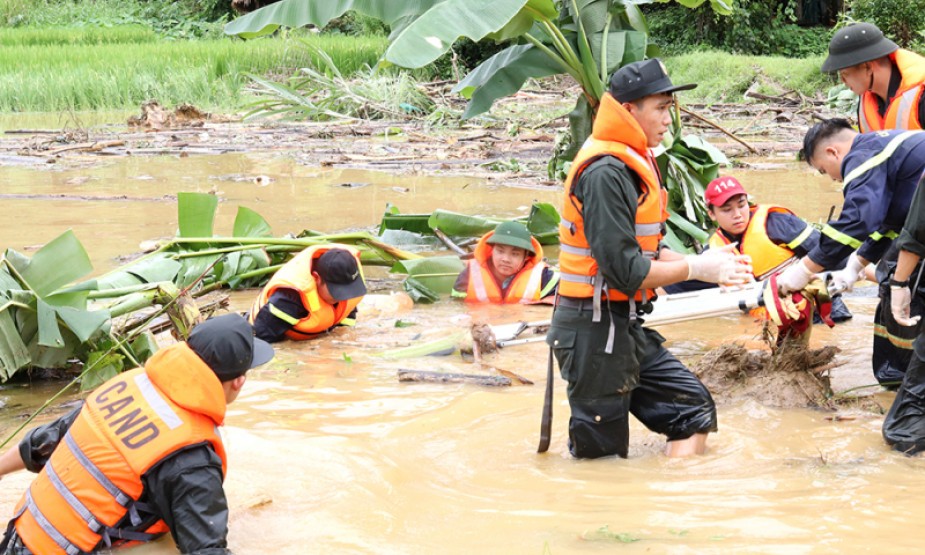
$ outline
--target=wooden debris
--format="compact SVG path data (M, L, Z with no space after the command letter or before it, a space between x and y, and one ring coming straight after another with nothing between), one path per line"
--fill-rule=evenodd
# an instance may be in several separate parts
M733 133L716 123L711 121L688 109L679 106L680 110L686 114L694 118L715 128L747 148L753 153L757 154L758 150L748 143L743 140Z
M493 386L512 386L512 380L504 376L492 376L471 374L453 373L446 373L431 371L423 371L407 369L399 369L398 376L400 382L419 382L442 383L469 383L478 385Z
M466 250L462 248L452 241L443 231L438 228L434 228L434 234L452 251L461 256L469 254Z
M490 366L489 369L499 374L519 383L523 385L532 385L535 383L533 381L518 374L513 372L492 366Z

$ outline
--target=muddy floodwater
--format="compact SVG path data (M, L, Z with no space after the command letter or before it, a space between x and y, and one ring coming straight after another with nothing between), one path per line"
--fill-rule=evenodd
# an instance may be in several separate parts
M672 461L661 456L664 440L633 421L629 460L573 461L566 447L568 410L564 382L557 376L551 451L536 454L547 357L544 343L512 347L486 357L485 363L531 378L536 384L497 388L452 384L398 383L399 368L479 372L457 355L397 360L378 357L385 349L455 333L473 320L501 323L548 318L548 307L485 308L474 312L451 301L400 310L380 290L364 308L357 326L311 342L279 344L275 361L250 373L242 396L230 407L224 432L230 463L226 485L231 511L230 547L238 554L366 553L389 554L472 553L570 554L575 553L906 553L920 550L921 499L925 486L925 462L888 451L880 435L883 415L848 408L837 413L804 409L779 410L746 400L719 406L719 433L711 436L706 456ZM86 246L98 273L120 265L117 256L136 252L141 241L172 235L176 228L175 192L213 192L221 198L215 233L229 234L237 205L251 207L266 218L277 235L309 229L331 232L375 227L388 202L407 212L429 212L436 208L499 216L523 215L534 200L559 203L559 188L504 188L477 178L403 175L306 167L278 154L237 154L214 156L121 158L83 169L0 167L1 244L28 253L71 227ZM810 221L824 220L841 198L839 186L799 165L771 160L767 170L731 170L760 202L785 204ZM816 329L812 345L838 344L840 366L833 371L836 392L870 384L871 325L875 302L869 287L847 297L855 319L832 330ZM759 326L747 317L728 317L662 326L670 348L688 362L726 341L736 341L760 349ZM63 384L37 383L0 389L0 433L4 436ZM0 514L8 515L32 476L23 471L0 481ZM130 553L165 554L177 552L168 538ZM256 291L233 293L232 307L246 310ZM887 409L893 394L869 388L862 390ZM57 407L39 421L62 413Z

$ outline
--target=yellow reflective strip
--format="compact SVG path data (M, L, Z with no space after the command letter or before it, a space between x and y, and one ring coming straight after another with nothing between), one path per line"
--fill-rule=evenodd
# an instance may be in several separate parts
M900 97L900 101L897 108L897 116L896 123L897 129L910 129L908 125L909 121L909 116L915 100L918 94L918 87L915 87L906 92Z
M533 301L536 296L540 294L544 264L542 263L537 263L532 270L527 284L525 287L524 292L521 298L521 303L528 303Z
M855 250L861 246L862 242L847 235L827 224L822 228L821 233L840 243L851 247Z
M470 285L474 290L477 300L481 302L489 302L487 291L479 263L473 259L469 261L469 277Z
M867 118L866 112L864 109L864 103L862 97L860 104L858 112L859 118L859 127L861 132L863 133L871 131L872 127Z
M540 298L543 298L549 295L551 292L557 285L559 281L559 276L558 272L554 272L553 277L547 284L540 293Z
M279 319L291 325L296 325L300 320L288 314L280 309L276 307L271 303L266 304L269 308L270 313Z
M897 238L900 235L894 231L889 231L882 233L879 230L869 235L874 241L878 241L884 238L888 238L892 240Z
M456 298L463 298L467 297L467 293L463 292L460 292L454 289L452 290L451 291L451 297Z
M899 348L909 350L913 349L913 345L914 339L906 339L898 337L889 333L884 325L876 324L874 326L874 333L875 335L889 340L891 344Z
M854 169L844 178L843 189L847 188L850 182L872 169L887 161L899 146L907 139L921 131L907 131L893 138L881 152L867 160Z
M785 245L792 250L800 245L812 234L813 228L809 225L807 225L803 232L790 242Z
M338 325L351 327L356 325L356 319L352 318L346 318L344 319L338 323Z

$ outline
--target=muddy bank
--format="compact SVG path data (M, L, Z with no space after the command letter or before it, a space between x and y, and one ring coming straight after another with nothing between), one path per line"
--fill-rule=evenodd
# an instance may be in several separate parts
M241 121L238 114L208 114L191 106L163 107L146 103L131 120L88 128L66 129L10 129L0 137L0 165L19 165L52 169L92 166L112 157L137 156L184 156L244 152L264 152L271 156L292 156L302 165L335 168L369 169L399 174L464 175L518 187L555 187L545 171L558 133L568 127L567 116L579 91L556 80L547 80L539 88L525 90L497 103L490 116L463 122L451 119L434 125L425 120L308 122ZM776 160L792 160L801 146L802 136L814 118L834 116L818 100L786 96L753 98L740 104L682 105L682 119L687 133L702 135L742 167L773 168ZM441 89L434 99L455 114L461 113L464 103Z

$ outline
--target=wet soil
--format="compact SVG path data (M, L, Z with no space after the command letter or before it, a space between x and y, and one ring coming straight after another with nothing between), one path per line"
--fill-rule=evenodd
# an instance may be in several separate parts
M767 406L782 408L809 407L834 408L829 371L837 365L834 358L839 349L833 345L811 350L801 343L788 341L775 351L763 350L748 350L742 345L734 343L725 344L706 353L691 369L704 383L719 402L739 401L745 398L752 398Z
M547 176L547 164L554 152L556 136L568 128L567 116L579 91L562 80L550 79L496 103L489 116L462 121L451 118L435 125L424 119L361 121L291 122L260 120L242 122L236 114L210 114L189 105L166 107L147 101L129 121L89 128L57 129L10 129L0 139L0 164L73 168L103 163L109 157L214 154L233 152L263 152L294 157L301 165L376 170L400 174L461 175L483 178L499 184L522 187L553 187L558 184ZM680 107L686 132L704 136L741 167L767 168L776 165L767 156L794 158L801 145L803 134L815 118L834 116L817 100L785 93L778 97L746 98L742 104L685 105ZM429 87L437 104L452 114L460 114L464 104L448 92L449 83Z

